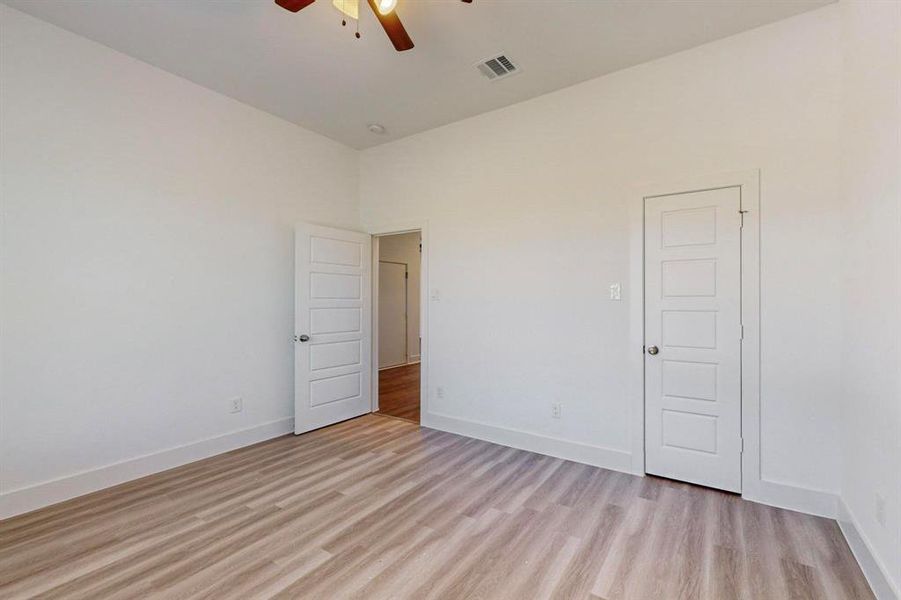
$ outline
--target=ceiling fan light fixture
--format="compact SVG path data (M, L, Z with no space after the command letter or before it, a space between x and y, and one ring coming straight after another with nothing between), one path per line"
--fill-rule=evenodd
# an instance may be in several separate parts
M383 125L376 123L370 123L367 127L370 132L378 135L382 135L386 133L386 129Z
M377 5L379 13L385 16L395 10L397 4L397 0L377 0Z
M359 4L358 0L332 0L332 3L335 8L343 14L352 19L357 20L359 19Z

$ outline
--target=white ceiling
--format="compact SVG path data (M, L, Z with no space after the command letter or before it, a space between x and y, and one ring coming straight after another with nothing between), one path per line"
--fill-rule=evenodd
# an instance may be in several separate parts
M293 15L268 0L5 0L11 6L351 146L365 148L497 108L829 4L833 0L474 0L471 5L454 0L399 0L398 12L417 47L407 52L396 53L369 9L362 5L361 40L354 39L352 26L341 28L341 17L328 0L321 0ZM520 75L489 82L474 69L476 61L504 52L522 67ZM387 127L386 135L370 134L366 126L374 121Z

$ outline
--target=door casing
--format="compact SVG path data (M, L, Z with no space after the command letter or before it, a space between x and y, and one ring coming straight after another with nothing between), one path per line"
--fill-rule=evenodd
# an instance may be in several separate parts
M742 497L753 500L760 498L761 486L760 455L760 246L760 170L755 170L717 174L668 183L643 186L634 193L630 206L630 270L629 319L630 323L629 346L630 363L629 372L629 392L631 403L632 473L645 476L645 426L644 295L645 200L651 197L708 190L726 187L740 187L744 221L741 236L741 311L744 336L742 343L741 374L742 406L741 412L744 447L742 455Z

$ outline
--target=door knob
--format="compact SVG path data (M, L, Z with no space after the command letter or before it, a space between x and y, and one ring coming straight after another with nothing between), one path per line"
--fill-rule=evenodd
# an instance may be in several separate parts
M648 348L648 354L653 355L657 355L659 351L658 347L653 345Z
M299 336L295 336L295 341L304 342L306 342L310 340L309 336L305 334L303 334Z

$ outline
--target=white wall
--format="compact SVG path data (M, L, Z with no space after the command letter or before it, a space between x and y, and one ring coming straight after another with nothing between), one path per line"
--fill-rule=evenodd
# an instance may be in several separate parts
M628 302L607 301L609 284L628 281L629 209L636 186L729 171L762 169L762 240L762 475L765 480L795 488L836 493L839 487L840 245L842 219L839 194L840 10L829 7L361 153L361 209L364 222L374 228L386 223L428 220L430 229L430 288L441 294L430 310L430 413L423 421L515 440L536 449L565 447L614 466L628 465L631 447L628 387ZM551 419L551 402L563 402L563 419Z
M901 598L901 4L892 2L847 2L844 6L845 101L843 117L843 216L845 225L844 272L842 424L843 432L842 496L846 511L844 517L851 521L894 586L894 593ZM885 526L877 521L877 494L885 500Z
M406 334L408 355L407 360L414 361L420 359L420 342L419 338L420 320L420 242L421 236L419 232L383 236L379 237L379 259L385 261L399 262L407 264L408 273L407 292L407 329Z
M431 415L485 432L509 431L541 451L561 441L626 466L631 449L628 388L628 303L606 301L608 284L628 280L628 213L638 185L756 167L762 170L762 473L765 480L841 495L854 524L896 587L901 579L901 447L899 286L901 161L897 75L900 69L897 3L848 4L830 7L362 153L359 190L363 220L371 226L428 219L431 233L431 287L441 293L431 312ZM2 37L0 268L0 516L40 498L41 484L137 458L132 476L159 465L153 454L241 430L246 440L282 429L292 414L292 227L299 219L355 228L357 221L357 152L0 5ZM876 491L886 499L887 526L875 521ZM227 414L228 399L243 396L244 413ZM550 419L550 402L563 402L563 419Z
M238 430L260 427L260 435L289 428L293 410L293 224L300 219L352 227L357 226L357 152L0 4L2 20L2 246L0 395L0 489L7 514L47 498L23 488ZM244 413L228 414L228 400L243 396ZM121 470L93 482L105 486L125 471ZM58 494L85 491L77 485Z

